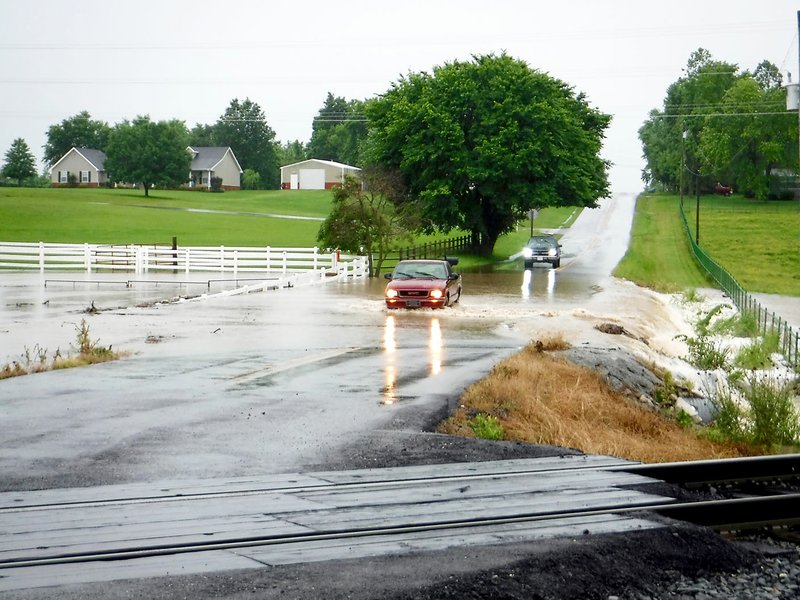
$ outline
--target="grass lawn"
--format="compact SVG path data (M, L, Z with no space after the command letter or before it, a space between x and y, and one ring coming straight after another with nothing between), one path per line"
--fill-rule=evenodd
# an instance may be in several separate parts
M309 247L316 245L320 222L277 218L268 215L286 215L323 218L329 214L332 201L331 191L231 191L220 194L202 192L153 190L147 199L141 190L93 188L13 188L0 188L0 241L29 242L148 244L170 244L173 236L177 236L179 245ZM463 255L463 264L469 267L505 261L520 250L530 235L530 222L523 221L516 231L499 239L492 258ZM533 222L535 229L548 229L568 226L580 213L580 208L545 208ZM420 236L415 243L420 244L440 239L443 235ZM446 237L463 236L463 232L454 231Z
M762 202L738 197L703 196L700 200L700 246L718 263L731 273L746 291L800 296L800 201L778 201ZM696 204L693 199L684 203L686 214L693 236L695 232Z
M700 245L716 261L730 272L747 291L800 296L800 203L789 201L758 202L738 197L726 198L714 196L702 196L700 202ZM615 270L614 275L660 291L673 292L709 284L690 252L679 216L679 196L658 194L639 196L628 252ZM693 235L695 220L695 199L685 199L685 210Z
M330 212L332 193L325 191L239 191L216 194L200 192L154 190L147 199L141 190L120 189L50 188L0 188L0 241L29 242L167 244L177 235L179 245L242 246L268 245L275 246L315 246L320 221L275 218L267 215L292 215L323 218ZM222 214L179 210L188 208L198 211L222 211L247 214Z
M637 200L629 247L625 255L614 271L614 276L630 280L639 285L660 291L674 293L685 289L715 285L706 278L701 268L690 253L690 247L680 220L678 204L674 197L641 195Z

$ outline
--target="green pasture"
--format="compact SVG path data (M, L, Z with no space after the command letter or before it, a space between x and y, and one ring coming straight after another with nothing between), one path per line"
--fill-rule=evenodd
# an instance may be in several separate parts
M761 202L738 197L701 196L700 201L700 245L715 261L729 271L747 291L800 296L800 203L793 201ZM679 196L658 194L639 197L628 251L613 274L661 291L671 291L711 285L692 256L679 215ZM684 198L684 206L693 236L695 232L696 215L694 198Z
M315 245L320 221L278 218L270 215L286 215L323 218L330 212L331 193L327 191L237 191L219 193L153 190L147 199L140 190L125 189L51 188L0 188L0 241L31 242L146 244L170 244L174 235L180 245L237 246L269 245L279 247L310 247Z
M123 244L170 244L174 235L180 245L308 247L316 245L320 221L278 218L273 215L301 216L321 219L329 215L333 195L328 191L231 191L218 194L203 192L154 190L146 199L141 190L92 188L0 188L0 241ZM516 232L499 238L493 258L465 257L466 262L477 265L503 261L520 250L529 237L530 223L526 220L519 224ZM580 208L545 208L533 222L535 229L566 227L580 212ZM441 238L441 235L420 235L415 242L420 244ZM464 235L458 230L448 236Z
M320 221L280 218L276 215L324 218L329 214L333 195L327 191L238 191L219 194L184 191L153 191L147 199L139 189L0 188L0 241L129 244L170 244L174 235L180 245L307 247L316 245ZM800 203L790 201L756 202L739 197L727 198L704 196L700 202L700 242L702 247L749 291L800 296ZM629 250L613 274L664 292L711 285L692 257L678 213L679 197L659 194L639 196ZM490 258L459 254L461 268L467 269L493 263L496 268L518 269L521 261L508 259L520 252L532 232L568 227L581 211L573 207L543 209L534 221L521 220L515 231L500 237ZM695 199L685 199L685 210L694 233ZM417 243L439 239L443 236L418 236Z

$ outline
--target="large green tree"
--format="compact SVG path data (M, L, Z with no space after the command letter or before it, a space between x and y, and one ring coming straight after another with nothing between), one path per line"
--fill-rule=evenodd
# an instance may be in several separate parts
M5 162L0 172L4 176L17 181L18 185L22 185L24 180L36 175L36 170L35 159L26 141L22 138L16 138L12 143L5 155Z
M44 146L44 159L47 164L51 165L63 156L73 147L105 150L111 129L107 123L92 119L90 114L86 110L65 119L60 124L50 126L47 133L47 142Z
M232 100L229 106L214 127L214 139L217 145L231 147L242 168L253 170L259 174L261 185L268 189L277 189L280 181L280 168L275 139L275 133L267 123L266 118L260 106L248 98L241 102L237 99Z
M567 84L531 68L524 62L504 54L476 56L469 62L456 61L434 69L432 73L411 73L392 86L390 90L366 106L371 129L367 149L370 160L402 172L412 198L421 200L428 231L458 228L469 230L483 255L490 255L499 236L512 230L528 210L536 207L572 205L594 207L598 198L608 196L607 162L598 156L610 117L590 107L583 95L576 95Z
M735 64L715 60L708 50L700 48L690 55L682 76L668 88L662 109L651 111L648 119L639 130L646 165L643 175L644 181L672 191L677 190L683 181L685 189L691 183L710 188L716 177L727 181L731 175L730 169L724 172L718 169L713 173L701 147L702 132L709 116L720 112L725 95L741 76Z
M185 123L175 120L154 122L147 116L139 116L131 122L126 120L119 124L112 130L107 147L105 166L110 178L115 181L142 184L146 196L150 195L148 190L155 185L170 187L177 186L187 181L189 176L191 158L187 150L189 135Z
M701 151L709 172L717 176L728 177L728 181L745 194L762 200L775 193L773 172L779 169L796 171L798 127L796 113L785 111L786 91L781 86L781 78L777 67L766 61L761 63L753 74L745 74L725 94L718 114L706 117L701 136Z
M324 104L315 118L312 125L312 134L308 149L308 155L313 158L330 160L352 165L360 164L360 155L361 145L367 134L367 123L364 111L364 102L356 100L348 101L342 97L335 97L329 92Z

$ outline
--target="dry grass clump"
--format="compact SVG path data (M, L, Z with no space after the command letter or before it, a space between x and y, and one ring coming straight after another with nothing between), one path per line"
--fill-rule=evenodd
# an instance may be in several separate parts
M693 429L685 429L666 417L638 405L623 395L612 390L598 373L543 352L546 346L543 342L530 344L521 352L497 365L485 379L468 388L461 399L461 408L439 427L440 432L471 437L475 435L471 422L477 414L495 418L504 432L503 439L574 448L587 453L609 455L644 462L664 462L740 456L743 450L732 444L717 443L701 437Z

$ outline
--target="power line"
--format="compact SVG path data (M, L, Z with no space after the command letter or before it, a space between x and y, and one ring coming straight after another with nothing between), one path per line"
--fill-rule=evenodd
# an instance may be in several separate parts
M686 118L725 117L748 116L763 116L790 115L796 118L796 111L782 111L780 112L756 112L734 113L695 113L673 114L660 114L650 115L650 118Z

